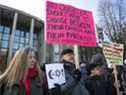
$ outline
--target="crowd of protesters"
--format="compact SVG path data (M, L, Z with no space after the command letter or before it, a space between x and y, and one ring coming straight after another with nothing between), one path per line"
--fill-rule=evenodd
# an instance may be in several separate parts
M65 72L65 77L66 81L64 84L58 85L60 84L55 84L55 87L51 89L48 89L48 86L46 74L45 64L44 63L41 67L38 60L38 56L37 51L33 48L32 48L28 46L23 48L22 48L17 51L6 69L5 72L0 75L0 95L117 95L117 93L115 85L115 81L113 73L113 69L108 67L104 60L102 55L100 54L95 55L90 62L81 62L80 64L80 68L76 68L75 66L74 53L72 49L66 49L62 51L61 56L61 62L58 62L63 64ZM120 82L120 90L125 89L126 85L125 80L126 82L126 60L124 60L124 66L119 70L118 75ZM126 95L124 92L122 95Z

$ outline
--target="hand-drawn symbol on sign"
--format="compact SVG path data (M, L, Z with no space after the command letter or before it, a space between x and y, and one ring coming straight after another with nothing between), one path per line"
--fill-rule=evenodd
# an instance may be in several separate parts
M60 70L58 69L54 71L52 70L51 69L48 73L50 79L59 78L61 76L63 76L63 69Z

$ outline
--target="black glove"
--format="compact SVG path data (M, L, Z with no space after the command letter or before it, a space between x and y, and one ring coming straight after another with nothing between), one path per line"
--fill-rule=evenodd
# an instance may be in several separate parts
M61 95L61 88L59 84L54 84L55 86L55 88L52 88L51 91L52 95Z
M80 81L81 77L81 73L80 73L79 69L76 69L74 72L74 78L78 81Z

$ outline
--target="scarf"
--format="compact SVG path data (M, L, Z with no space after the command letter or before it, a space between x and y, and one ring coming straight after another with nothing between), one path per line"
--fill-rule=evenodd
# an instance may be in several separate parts
M38 75L38 72L36 68L35 67L33 68L29 68L27 72L27 76L24 82L21 80L20 79L19 86L19 95L21 95L21 93L23 85L24 83L25 91L25 95L31 95L31 89L29 88L31 88L30 84L30 80L34 78Z

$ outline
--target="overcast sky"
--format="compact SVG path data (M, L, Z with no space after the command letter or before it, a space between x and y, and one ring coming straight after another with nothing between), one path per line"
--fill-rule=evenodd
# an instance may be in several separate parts
M45 11L45 1L47 0L0 0L0 4L4 5L20 10L24 11L33 15L40 18L40 19L44 20L45 13L44 9ZM77 8L89 10L93 12L95 20L96 22L96 15L97 1L99 0L49 0L51 1L61 3L67 4L77 7Z

